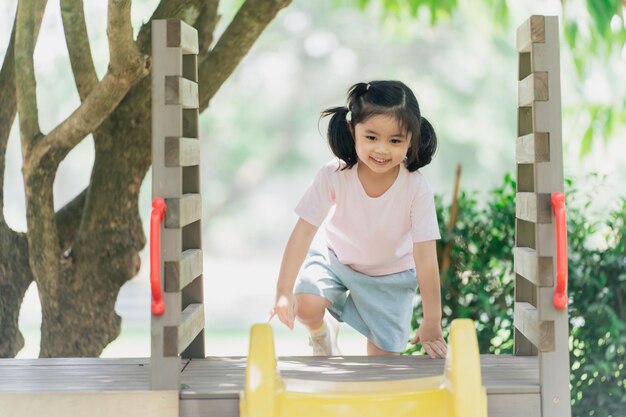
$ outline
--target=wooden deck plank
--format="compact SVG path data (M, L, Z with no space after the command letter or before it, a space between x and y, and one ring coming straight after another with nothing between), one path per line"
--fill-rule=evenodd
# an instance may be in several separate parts
M89 358L51 358L49 359L4 359L0 361L0 393L15 392L101 391L145 391L150 389L150 358L109 359ZM183 359L180 364L181 370L188 364L189 359Z
M279 358L278 366L282 376L288 378L342 381L365 380L372 381L415 378L443 374L444 359L434 360L420 356L404 356L392 358L371 358L360 356L331 358L315 357L297 357ZM243 387L245 367L245 357L231 357L227 358L208 358L204 360L192 360L183 373L182 380L186 387L181 393L182 399L221 398L236 398ZM538 361L536 357L515 357L508 355L482 355L481 362L483 381L488 393L539 393ZM207 378L207 375L220 375L220 378Z
M20 367L27 366L70 366L74 365L83 366L93 365L100 366L104 364L127 365L143 364L146 365L150 363L150 358L26 358L22 359L4 358L0 358L0 369L5 369L2 367L16 366Z
M8 359L0 360L0 392L97 391L147 390L149 386L150 372L149 360L144 358L115 360L111 359L76 359L52 359L32 360ZM279 357L279 368L284 378L308 379L315 380L326 379L338 381L365 380L405 379L437 375L443 373L444 359L435 360L420 356L411 356L372 358L364 356L327 358L306 356L302 357ZM182 375L181 382L185 387L181 393L181 399L224 398L237 398L243 386L246 357L211 357L203 359L181 360ZM538 357L516 357L508 355L481 355L481 365L484 384L489 394L524 393L539 393Z

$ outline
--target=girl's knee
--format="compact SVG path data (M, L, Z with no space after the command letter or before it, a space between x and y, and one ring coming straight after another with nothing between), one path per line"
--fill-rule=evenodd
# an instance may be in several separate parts
M312 294L304 293L295 294L297 302L297 313L298 317L303 318L313 318L317 316L323 316L326 308L330 306L330 302L326 299L320 296Z

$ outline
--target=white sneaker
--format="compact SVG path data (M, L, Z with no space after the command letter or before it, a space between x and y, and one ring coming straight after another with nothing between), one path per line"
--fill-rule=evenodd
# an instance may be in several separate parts
M337 337L339 324L334 317L327 315L324 318L324 329L315 334L310 334L310 340L309 344L313 349L313 356L332 356L341 355L341 354L337 345Z

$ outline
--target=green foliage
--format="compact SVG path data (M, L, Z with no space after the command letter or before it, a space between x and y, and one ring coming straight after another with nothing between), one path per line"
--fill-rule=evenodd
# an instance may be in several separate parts
M470 318L474 320L477 328L479 348L482 353L512 353L513 278L511 249L514 245L515 183L510 175L506 175L502 186L492 191L487 205L483 208L479 207L475 194L461 193L458 201L459 215L455 228L451 231L447 230L449 209L444 209L441 197L436 198L438 217L442 238L438 243L438 251L441 255L444 246L452 243L450 269L441 277L442 289L443 325L446 333L452 320L456 318ZM418 304L412 325L417 328L416 318L422 318L421 302ZM409 352L416 351L414 346Z
M622 198L617 207L602 214L594 213L591 203L591 197L569 185L571 190L568 196L569 292L571 301L569 309L571 328L570 345L571 383L574 415L580 416L601 415L623 416L626 411L626 371L624 367L626 360L626 307L625 303L626 285L626 199ZM593 240L599 240L600 244L593 245Z
M578 78L577 82L580 92L584 96L573 107L578 115L577 119L584 119L586 124L576 133L580 141L580 158L590 155L593 144L603 138L605 142L614 137L616 127L626 126L626 103L620 88L615 87L611 93L603 93L601 100L596 97L587 97L590 91L599 89L586 84L595 75L602 74L598 79L605 79L608 84L623 84L623 56L626 46L626 8L621 0L562 0L561 5L562 11L559 23L562 31L561 37L573 63ZM353 5L363 11L369 7L382 10L381 16L385 19L396 19L402 25L411 19L424 21L435 25L450 18L456 13L463 13L463 7L458 0L333 0L337 3ZM506 0L489 0L476 3L468 7L481 7L490 18L495 33L504 30L509 33L514 32L521 21L511 22L509 7ZM542 6L536 6L533 10L542 10Z
M588 51L612 54L613 47L622 47L626 41L626 29L624 25L624 9L622 4L623 0L586 0L582 6L581 0L570 0L562 2L565 17L564 28L565 38L570 48L575 51ZM406 13L415 18L422 13L428 13L432 24L436 24L441 17L450 17L459 7L459 0L334 0L340 3L347 3L355 5L362 10L373 4L378 4L383 8L385 15L399 17ZM492 15L495 24L502 26L508 23L509 17L508 6L506 0L489 0L485 2Z
M594 210L592 202L595 196L588 195L568 181L566 186L568 226L570 347L572 416L623 416L626 409L626 374L624 367L626 360L626 307L624 298L626 291L626 199L620 197L618 206L601 214ZM484 353L511 354L513 345L513 313L514 279L512 259L512 249L514 245L515 181L507 174L501 186L491 191L485 205L481 206L477 203L475 194L461 193L459 199L459 216L454 230L447 231L449 207L445 205L440 197L436 198L441 232L440 253L448 242L453 242L450 269L441 277L444 333L446 337L453 318L472 318L475 322L480 352ZM415 330L422 315L421 303L418 303L412 325ZM413 347L405 353L414 353L417 349Z
M587 113L589 117L589 124L585 130L581 144L580 155L581 158L589 154L591 150L594 137L604 138L605 143L614 133L620 124L626 124L626 99L621 106L613 106L602 103L586 104L583 112Z
M428 14L431 24L435 24L443 18L448 18L456 11L459 6L458 0L381 0L377 1L367 0L335 0L339 3L350 3L356 5L359 9L363 10L372 4L381 4L385 16L401 17L406 14L413 18L417 18L423 14ZM496 24L503 25L508 22L508 8L506 4L506 0L488 0L485 2L493 14Z
M604 54L611 53L614 46L621 48L626 40L626 30L624 26L624 14L621 0L585 0L585 8L588 16L582 16L576 8L578 1L569 0L562 4L566 15L565 34L566 41L572 50L579 51L586 49ZM617 18L618 25L613 20ZM568 11L571 6L574 10ZM585 37L580 35L586 33Z

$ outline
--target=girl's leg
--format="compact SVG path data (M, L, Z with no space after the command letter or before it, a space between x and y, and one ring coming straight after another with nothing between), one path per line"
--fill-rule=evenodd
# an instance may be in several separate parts
M332 303L325 298L317 295L306 293L296 293L297 307L297 319L310 330L314 330L319 329L322 325L323 320L326 308Z
M391 356L398 355L401 353L397 352L391 352L385 351L380 349L370 341L368 339L367 344L367 354L370 356Z

